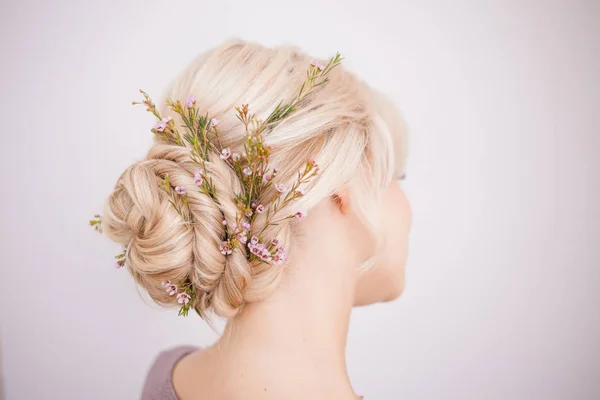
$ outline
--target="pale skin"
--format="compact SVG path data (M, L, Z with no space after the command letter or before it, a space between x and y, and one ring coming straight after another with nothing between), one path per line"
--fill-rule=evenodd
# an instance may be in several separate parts
M345 350L351 307L393 300L402 294L404 286L404 271L408 250L408 238L412 220L410 205L398 181L393 181L386 191L382 207L386 244L377 254L377 263L366 272L359 271L358 265L374 253L370 242L365 240L366 232L353 211L349 197L344 191L314 207L302 223L304 232L278 289L265 300L246 305L240 315L229 322L222 337L212 346L190 354L177 363L173 373L174 388L183 400L294 399L328 400L360 398L352 388L346 368Z

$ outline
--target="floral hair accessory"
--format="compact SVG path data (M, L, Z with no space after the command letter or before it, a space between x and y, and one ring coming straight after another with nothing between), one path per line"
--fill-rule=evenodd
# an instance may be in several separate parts
M196 98L193 96L189 96L186 101L186 106L189 110L190 109L194 106L196 102Z
M294 216L299 220L300 220L306 217L307 216L307 212L302 210L300 210L296 212Z
M97 232L102 233L103 233L102 224L101 226L102 220L102 218L100 214L95 214L93 219L89 221L89 225L94 228Z
M319 168L314 161L308 160L298 172L296 181L290 186L276 180L280 169L269 165L270 146L265 145L264 138L278 123L294 112L299 102L316 88L328 82L328 75L343 59L338 52L326 65L313 59L310 63L306 78L294 99L286 103L282 99L264 121L251 113L247 103L235 108L236 116L245 129L245 138L242 152L234 152L229 148L221 145L218 127L219 119L200 113L195 96L189 96L183 105L180 100L167 99L166 103L170 110L181 118L183 125L178 127L171 116L163 117L148 95L141 90L144 100L133 104L141 104L158 119L151 131L169 145L187 147L190 151L190 157L198 166L194 173L194 186L172 185L168 173L161 177L160 186L167 196L169 201L186 223L193 224L195 217L189 208L188 192L199 191L220 205L212 178L204 167L211 154L217 154L233 171L241 183L242 191L234 194L237 211L235 221L230 222L222 215L223 236L218 248L223 256L228 257L234 252L246 248L245 254L249 262L260 262L268 264L281 264L287 262L288 250L277 238L269 240L262 235L268 226L276 226L288 219L302 220L307 214L302 210L283 216L278 215L291 203L304 195L307 184L319 174ZM189 309L195 308L196 294L192 282L188 279L182 282L163 281L161 284L169 296L175 296L180 308L179 315L187 316ZM102 234L101 216L96 214L89 224ZM275 190L275 197L268 203L261 195L272 186ZM125 265L128 254L124 251L116 256L119 269ZM255 219L264 213L264 222L261 218L262 229L256 228ZM179 127L186 129L184 134L180 134Z
M177 296L178 303L181 304L187 305L189 302L191 298L191 297L189 294L185 293L179 293Z
M313 59L310 63L311 67L315 67L316 68L320 71L322 71L327 67L321 63Z
M122 268L125 266L126 256L126 250L125 248L122 252L115 256L115 257L117 260L115 264L115 267L118 269Z

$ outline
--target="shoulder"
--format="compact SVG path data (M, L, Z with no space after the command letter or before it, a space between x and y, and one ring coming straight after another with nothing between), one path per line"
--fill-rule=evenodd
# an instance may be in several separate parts
M141 400L178 400L178 397L173 387L172 380L172 371L177 362L186 355L194 351L199 349L199 347L191 346L177 346L161 351L154 359L148 371L142 392Z

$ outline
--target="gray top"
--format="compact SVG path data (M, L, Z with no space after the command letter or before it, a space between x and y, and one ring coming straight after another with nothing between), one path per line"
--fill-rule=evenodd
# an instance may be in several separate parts
M150 368L142 391L141 400L180 400L174 389L172 379L172 372L177 362L186 355L198 349L198 347L188 346L177 346L163 351L158 354Z

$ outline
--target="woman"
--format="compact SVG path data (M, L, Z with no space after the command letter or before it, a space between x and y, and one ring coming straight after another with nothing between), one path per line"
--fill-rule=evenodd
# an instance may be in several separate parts
M158 107L146 96L141 103L159 119L153 130L156 139L145 160L134 163L120 177L104 208L104 215L90 222L125 248L117 264L125 267L157 303L180 307L180 314L199 315L210 323L211 315L229 318L222 338L209 348L183 346L161 352L151 367L141 398L145 399L355 399L345 364L345 346L351 307L396 299L402 293L411 217L409 204L398 182L404 177L406 134L400 117L389 101L342 68L339 55L327 61L315 61L294 47L267 48L251 43L233 40L197 58L170 87L165 106Z

